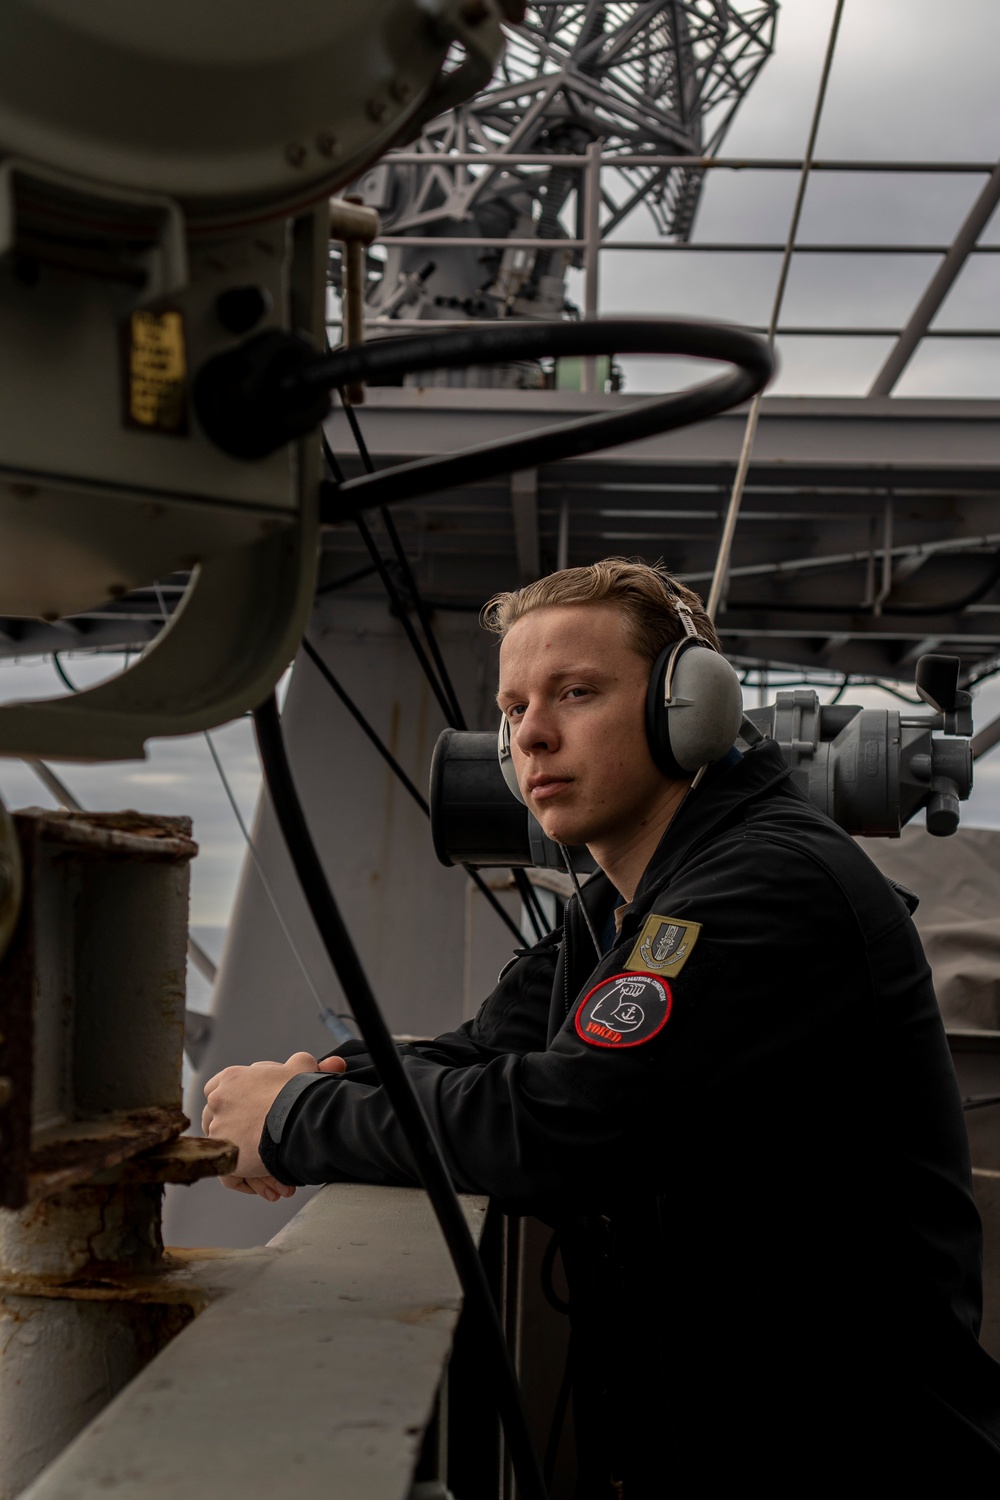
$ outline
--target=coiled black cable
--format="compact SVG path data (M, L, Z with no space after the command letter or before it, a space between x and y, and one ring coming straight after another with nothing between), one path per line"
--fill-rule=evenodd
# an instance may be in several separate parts
M351 1001L354 1017L413 1155L418 1174L432 1204L460 1280L470 1314L477 1320L486 1341L495 1397L522 1500L546 1500L546 1490L525 1417L516 1376L480 1257L473 1241L436 1138L418 1098L412 1088L328 882L307 825L286 754L276 699L274 694L254 711L254 723L265 780L275 813L309 908L339 981Z
M324 522L331 524L373 506L394 503L455 485L563 460L669 431L729 410L763 390L774 370L774 355L764 340L744 330L706 322L646 317L531 324L494 323L463 330L383 339L323 355L301 337L280 329L268 329L209 359L196 374L192 391L194 407L205 434L223 451L244 459L260 458L319 427L329 410L329 391L356 381L384 381L421 370L550 358L641 353L685 356L731 363L737 367L718 379L599 415L591 413L572 421L463 450L441 458L421 459L347 480L324 508Z
M774 356L764 339L740 329L695 320L608 318L572 323L490 324L473 329L381 339L366 345L318 356L279 378L267 394L309 392L345 385L355 379L379 380L421 370L533 358L629 353L678 355L733 363L736 367L717 379L604 414L592 414L535 431L482 444L441 457L419 459L349 479L323 501L324 524L350 519L361 511L525 468L532 468L648 437L704 420L741 404L764 388L774 371Z

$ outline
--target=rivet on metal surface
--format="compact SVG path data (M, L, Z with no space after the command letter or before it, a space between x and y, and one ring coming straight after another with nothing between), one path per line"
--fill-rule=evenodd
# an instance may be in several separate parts
M327 157L334 157L340 153L340 146L336 136L329 132L323 132L316 137L316 149L323 155Z
M305 146L298 142L292 142L287 145L285 151L285 156L290 165L297 168L302 166L306 160L307 152Z
M392 98L398 102L403 103L408 99L411 93L410 85L404 79L393 79L389 86L389 92Z
M376 122L380 122L385 119L388 112L388 105L385 99L377 96L372 98L367 102L366 110L370 118Z

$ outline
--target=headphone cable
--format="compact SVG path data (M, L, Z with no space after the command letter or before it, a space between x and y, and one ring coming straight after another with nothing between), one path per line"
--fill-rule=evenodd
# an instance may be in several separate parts
M582 891L577 874L572 864L567 846L561 845L564 866L569 876L577 898L599 962L603 959L604 953L600 944L589 913L583 900Z

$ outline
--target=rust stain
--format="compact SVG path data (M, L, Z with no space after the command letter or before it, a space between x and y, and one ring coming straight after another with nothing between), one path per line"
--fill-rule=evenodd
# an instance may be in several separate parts
M408 1309L396 1315L395 1321L411 1325L420 1325L431 1321L440 1314L454 1311L454 1307L446 1304L442 1305L439 1304Z
M94 1262L70 1276L43 1276L26 1273L0 1273L0 1304L5 1316L16 1321L34 1314L20 1311L8 1298L102 1302L129 1304L166 1315L169 1310L181 1310L183 1321L175 1331L232 1289L228 1286L202 1283L198 1278L199 1270L207 1273L220 1263L238 1266L273 1258L264 1246L247 1249L174 1247L165 1251L157 1265L137 1270L125 1264Z
M210 1138L181 1136L126 1160L116 1170L116 1179L122 1183L165 1182L188 1184L206 1177L228 1175L235 1169L239 1149L231 1143Z
M132 810L110 813L85 813L57 810L29 809L14 815L19 832L29 832L34 838L63 845L67 852L82 853L120 854L162 862L186 863L197 854L197 845L191 837L192 821L187 817L153 816Z
M73 1276L41 1276L28 1273L0 1273L0 1303L11 1297L50 1300L109 1302L147 1306L187 1307L194 1316L229 1290L202 1285L194 1276L201 1262L207 1265L248 1256L256 1258L255 1252L213 1251L198 1250L185 1259L185 1251L167 1252L160 1267L136 1271L123 1264L92 1263Z
M28 1274L0 1274L0 1300L11 1296L41 1299L190 1307L194 1311L201 1311L213 1298L205 1289L191 1282L173 1278L168 1269L158 1275L149 1273L129 1274L127 1270L100 1265L69 1278L33 1276Z
M235 1249L228 1247L190 1247L168 1246L164 1252L164 1270L188 1273L198 1270L201 1262L229 1262L237 1264L261 1260L270 1261L275 1254L264 1245L243 1249Z
M179 1135L190 1123L179 1109L155 1108L113 1115L106 1120L81 1122L74 1127L64 1126L47 1138L33 1141L29 1157L27 1183L19 1194L10 1194L2 1200L2 1207L16 1208L89 1179L99 1173Z

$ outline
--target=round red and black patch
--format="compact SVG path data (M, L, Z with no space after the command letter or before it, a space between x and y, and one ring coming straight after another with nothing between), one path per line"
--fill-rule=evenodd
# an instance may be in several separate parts
M626 972L604 980L586 995L576 1011L575 1028L582 1040L594 1046L610 1048L623 1048L639 1045L652 1039L666 1024L672 1009L672 995L669 985L664 979L642 972Z

